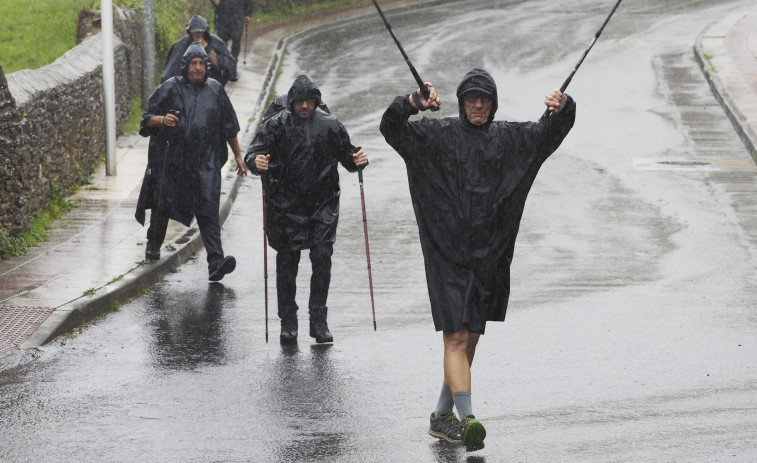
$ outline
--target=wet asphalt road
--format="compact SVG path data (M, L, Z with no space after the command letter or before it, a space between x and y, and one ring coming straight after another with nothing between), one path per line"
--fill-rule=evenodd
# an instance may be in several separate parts
M246 179L224 228L224 248L239 259L238 269L219 284L208 284L204 251L146 294L78 334L42 348L16 367L0 371L0 461L345 461L754 461L757 457L757 325L756 242L742 223L732 186L755 189L755 168L707 86L691 54L696 35L713 20L749 1L638 1L622 5L567 91L578 101L578 120L567 140L542 169L527 203L513 265L512 297L507 323L487 326L473 369L473 406L488 431L485 449L471 453L436 442L425 433L441 382L441 339L431 324L420 250L402 162L377 133L380 116L394 95L413 90L412 76L377 16L311 32L291 42L277 90L285 93L297 71L305 70L319 83L326 102L370 156L365 185L378 332L373 330L357 176L342 171L342 207L329 304L334 345L314 345L303 329L297 347L285 350L278 344L273 251L269 251L269 344L265 340L260 181ZM609 11L608 1L528 1L454 2L402 16L390 15L393 27L422 77L435 83L444 101L440 115L455 115L454 89L464 73L476 65L490 70L500 87L499 119L535 119L543 112L542 95L562 82ZM298 302L306 307L309 265L306 253L301 260ZM691 164L706 158L709 168Z

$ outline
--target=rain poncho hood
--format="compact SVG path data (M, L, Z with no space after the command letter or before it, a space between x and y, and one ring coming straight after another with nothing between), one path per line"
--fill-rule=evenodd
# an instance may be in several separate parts
M351 143L347 131L335 117L322 109L321 92L308 75L299 75L287 94L287 108L282 107L282 101L278 98L265 114L267 118L247 150L245 161L251 172L260 175L267 200L266 214L267 222L266 231L270 246L279 251L297 251L335 242L339 213L340 186L337 165L340 164L351 173L357 170L352 154L357 150ZM312 99L317 99L317 107L308 119L301 119L292 109L292 102L296 99ZM262 173L255 168L254 159L257 154L270 154L269 170Z
M193 42L188 48L182 57L181 70L181 76L189 83L188 71L191 60L198 57L203 59L206 69L203 80L203 83L207 82L211 66L208 56L205 50L199 42Z
M300 74L295 79L287 94L287 104L290 111L293 111L293 104L295 100L305 100L312 99L316 100L316 107L320 106L321 102L321 92L313 80L307 74Z
M426 118L409 122L409 117L419 112L410 105L407 95L396 97L383 115L380 128L387 142L400 154L406 165L410 193L418 227L434 323L437 330L457 331L464 327L476 333L484 333L486 321L504 321L510 290L510 268L516 239L527 196L542 163L557 149L572 127L575 117L575 102L569 97L561 113L532 122L517 123L502 121L492 121L482 126L475 126L467 122L464 117ZM496 103L496 86L487 72L475 69L466 75L458 89L458 98L467 91L474 89L491 92Z
M465 93L472 91L481 91L491 96L492 100L492 109L488 121L490 123L494 120L495 114L498 108L498 97L496 84L488 72L481 69L475 68L466 74L457 88L456 95L458 99L459 111L459 117L467 123L467 118L464 109L464 104L463 97Z
M210 41L210 29L208 21L203 17L199 15L193 15L188 22L186 27L186 31L187 35L191 36L193 32L203 32L206 41Z

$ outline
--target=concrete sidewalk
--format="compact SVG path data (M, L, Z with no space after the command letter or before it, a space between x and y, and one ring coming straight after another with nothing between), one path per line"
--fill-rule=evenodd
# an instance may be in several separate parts
M40 346L101 314L117 308L146 289L187 260L203 246L196 226L187 228L171 221L160 261L149 263L143 261L146 230L135 221L134 213L140 185L147 159L147 139L137 136L119 139L116 176L105 176L103 166L95 176L92 184L81 189L75 197L79 204L77 208L55 223L49 240L22 257L0 261L0 359L7 354ZM708 81L756 161L757 141L757 6L744 11L727 15L703 31L694 46L694 51ZM256 34L248 45L247 65L241 66L240 81L228 84L227 89L242 127L239 137L242 150L246 150L258 126L267 97L273 86L288 38L297 32L327 22L365 14L373 14L372 6L348 9ZM227 164L224 170L220 213L224 221L233 203L239 183L232 166ZM413 1L387 2L387 6L406 5ZM254 176L244 181L258 181Z

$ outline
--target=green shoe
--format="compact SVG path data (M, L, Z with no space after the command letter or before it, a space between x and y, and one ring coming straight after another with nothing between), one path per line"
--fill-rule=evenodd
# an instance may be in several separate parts
M460 433L462 436L462 440L468 450L479 450L484 448L484 440L486 435L486 431L483 425L477 420L476 421L474 414L463 417L460 423Z
M437 418L433 412L430 418L430 426L428 432L430 435L454 444L458 444L462 443L462 438L459 430L460 422L452 411L445 411L440 413Z

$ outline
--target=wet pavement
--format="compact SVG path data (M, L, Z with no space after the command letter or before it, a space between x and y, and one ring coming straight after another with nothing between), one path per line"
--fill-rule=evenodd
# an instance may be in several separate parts
M240 182L224 228L224 248L239 259L238 269L219 284L207 284L203 249L159 278L158 284L80 334L6 356L8 365L0 375L0 459L15 461L65 460L260 461L752 461L757 457L755 312L755 166L705 81L692 50L712 61L718 96L735 107L755 98L753 93L739 93L728 80L738 75L712 47L728 44L730 31L755 8L748 2L682 1L667 5L644 1L622 6L569 89L579 103L579 123L554 158L547 162L530 196L513 266L513 293L507 323L488 326L474 364L474 410L488 428L487 448L472 454L429 438L425 429L441 383L440 338L431 327L420 252L402 164L376 133L377 119L394 94L411 90L413 83L396 48L379 54L371 47L388 38L381 22L369 17L303 32L290 40L275 92L285 91L297 70L308 68L320 84L328 104L372 158L364 179L379 331L372 330L357 179L342 171L342 207L329 306L334 345L314 345L303 331L296 347L279 347L273 282L273 252L269 250L270 342L265 344L260 186L253 177ZM469 48L469 56L451 52L447 63L430 63L448 47L493 34L497 21L463 40L487 6L473 2L465 14L452 15L455 6L434 4L422 17L458 28L420 27L417 14L389 16L422 76L444 88L447 115L456 112L448 96L471 62L481 62L497 74L503 118L537 118L544 87L562 79L605 14L603 2L582 0L560 14L565 22L578 17L585 26L566 35L567 25L545 32L546 43L561 37L569 53L558 53L537 42L503 54L500 46ZM557 1L505 2L485 15L502 21L516 42L550 23ZM299 301L306 300L309 264L302 258ZM368 73L379 68L377 75L357 81L371 89L369 97L354 103L366 91L349 77ZM317 44L342 43L324 52ZM511 114L532 107L534 115Z
M82 187L72 199L78 206L64 217L54 222L52 229L47 231L49 240L32 249L25 255L0 261L0 358L19 349L33 349L127 302L183 263L201 248L202 244L196 224L189 229L170 221L160 263L143 262L147 230L135 221L134 213L147 158L148 139L135 135L118 139L117 147L117 176L106 176L104 165L100 166L89 185ZM365 14L370 8L351 8L258 31L253 26L246 64L240 64L239 80L228 84L226 89L237 113L242 129L239 135L240 145L244 151L254 135L276 75L288 38L298 31L306 30L324 22L341 20L354 15ZM231 207L239 184L230 161L224 167L221 207L223 221ZM413 2L393 1L385 4L396 6Z

